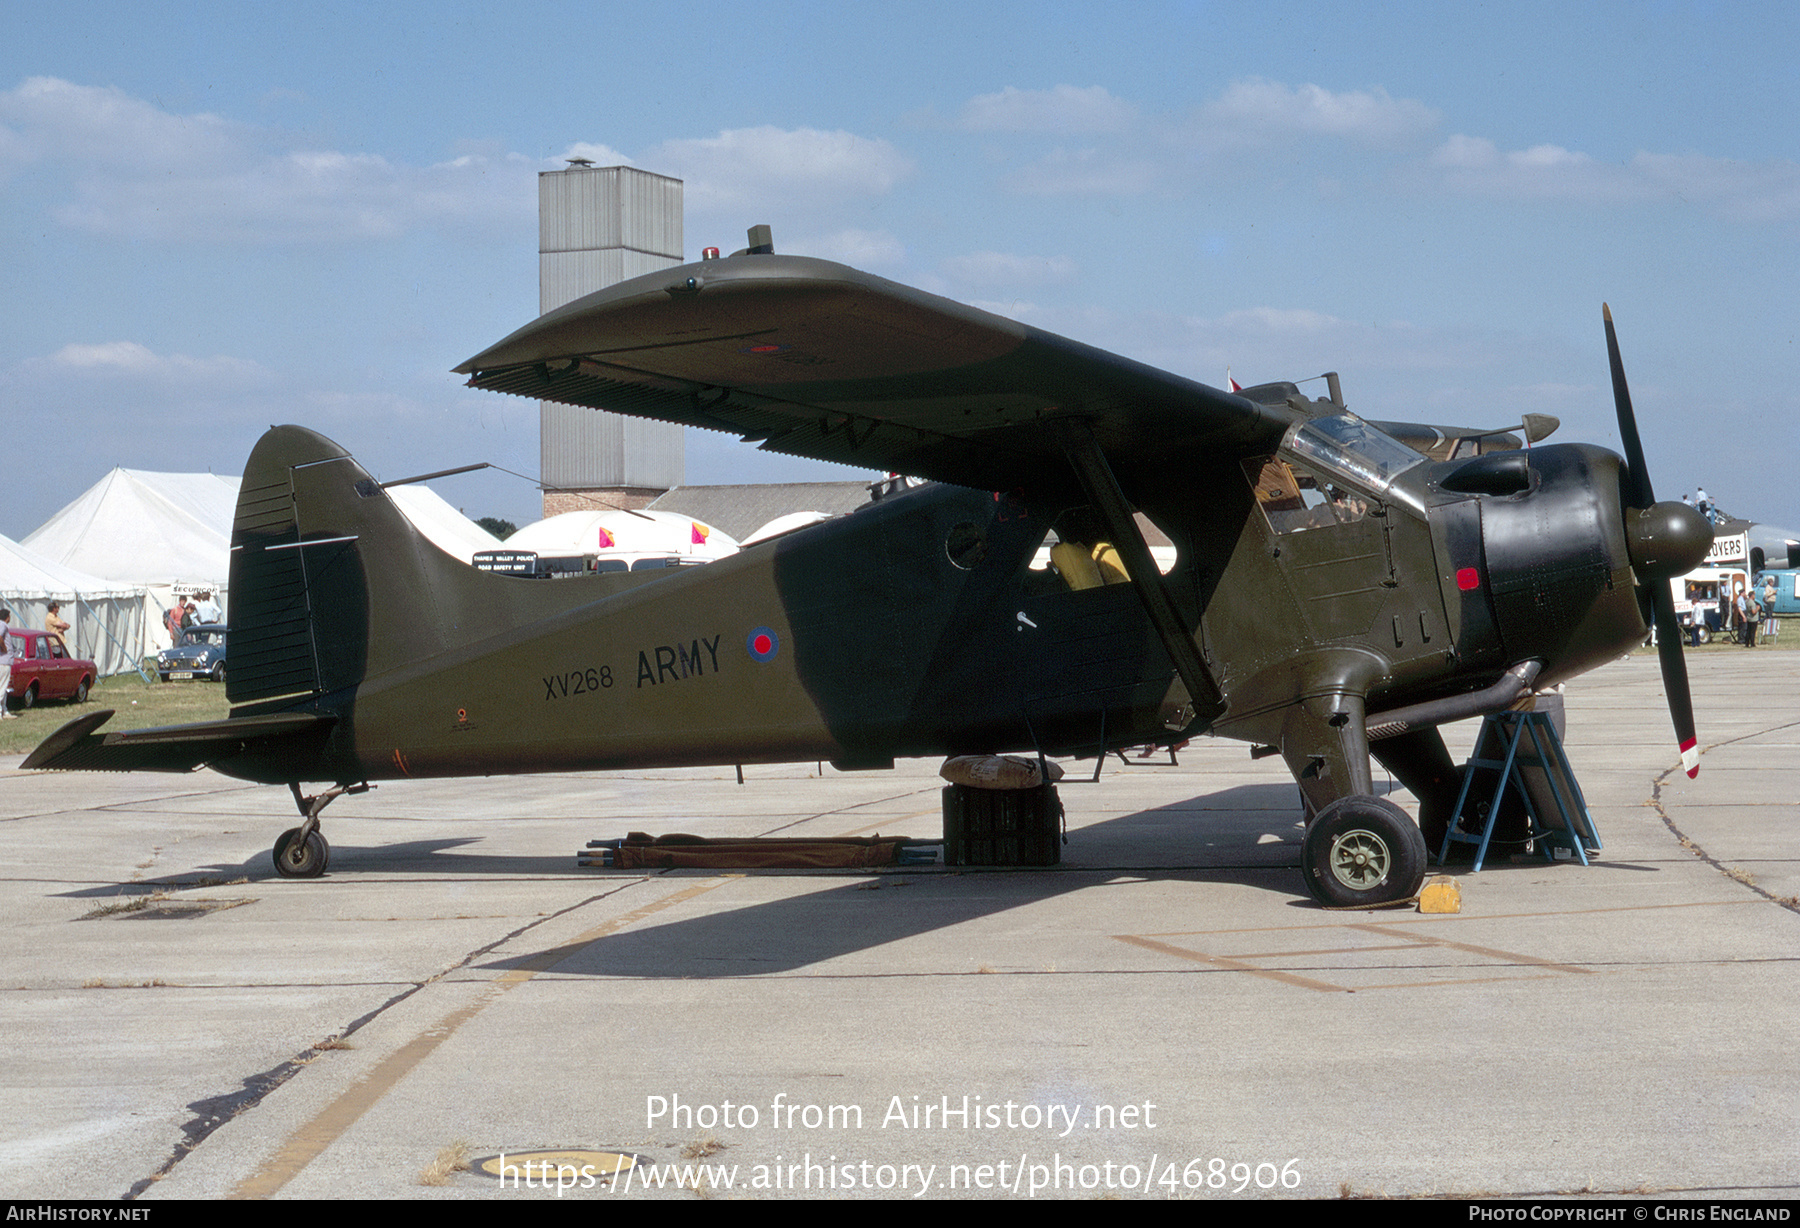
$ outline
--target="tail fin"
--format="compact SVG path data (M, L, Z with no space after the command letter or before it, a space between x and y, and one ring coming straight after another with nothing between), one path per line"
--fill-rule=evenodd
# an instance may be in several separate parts
M230 636L226 694L234 704L285 696L331 695L357 686L369 675L443 648L457 626L467 626L472 587L451 572L468 570L424 539L362 467L337 444L303 427L272 428L253 449L243 477L232 537ZM374 636L371 615L378 609L389 635Z
M263 435L246 464L232 535L227 697L235 704L263 700L269 703L235 708L229 720L154 729L98 733L113 712L105 709L79 717L46 739L25 762L36 769L185 771L208 765L242 778L272 782L335 779L342 783L364 778L353 748L354 691L367 678L486 634L524 598L485 589L494 580L446 555L419 533L374 480L340 446L305 428L282 425ZM514 589L540 592L542 586L514 585Z

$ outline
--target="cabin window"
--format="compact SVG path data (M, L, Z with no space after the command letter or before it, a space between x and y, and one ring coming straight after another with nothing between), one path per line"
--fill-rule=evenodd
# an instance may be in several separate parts
M981 527L971 521L963 521L952 526L945 538L945 552L951 563L962 570L972 570L985 559L987 550L986 534Z
M1130 582L1129 570L1116 543L1090 508L1080 507L1067 510L1056 519L1052 530L1036 552L1030 565L1031 573L1057 578L1062 591L1077 591ZM1170 536L1140 511L1133 516L1160 574L1168 575L1178 563L1178 553Z

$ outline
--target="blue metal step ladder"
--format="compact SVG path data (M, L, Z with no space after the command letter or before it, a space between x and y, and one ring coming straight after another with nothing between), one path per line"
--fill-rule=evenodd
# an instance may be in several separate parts
M1437 859L1443 865L1453 842L1477 844L1472 873L1481 871L1507 789L1514 788L1529 817L1528 835L1550 861L1558 848L1568 849L1583 866L1588 865L1587 851L1599 851L1603 846L1550 716L1542 712L1505 711L1486 716L1473 753L1465 766L1463 784ZM1484 812L1469 829L1464 829L1462 818L1479 768L1498 769L1498 782ZM1555 815L1541 814L1525 774L1530 767L1541 771L1540 789L1546 786ZM1492 758L1503 747L1504 757Z

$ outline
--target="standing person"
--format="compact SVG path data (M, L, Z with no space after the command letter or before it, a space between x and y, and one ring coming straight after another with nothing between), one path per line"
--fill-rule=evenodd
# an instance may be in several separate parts
M1739 619L1742 635L1742 644L1746 647L1756 647L1756 632L1760 616L1760 607L1757 603L1752 590L1746 586L1739 588L1735 602L1736 612Z
M12 616L10 609L0 608L0 719L15 719L15 714L10 713L7 707L14 659L10 630L10 620Z
M176 598L170 608L165 615L165 627L169 634L171 647L179 646L181 642L181 619L183 602L181 598Z
M72 656L72 651L69 647L65 634L70 628L70 624L59 616L60 603L54 601L49 604L45 624L46 629L50 634L54 635L63 648L65 655Z
M1778 630L1778 623L1775 614L1777 594L1777 581L1774 575L1765 576L1765 586L1762 598L1763 619L1762 636L1765 642L1774 638Z
M219 624L222 620L222 610L212 598L211 590L203 590L198 595L198 600L196 607L198 621L204 624Z

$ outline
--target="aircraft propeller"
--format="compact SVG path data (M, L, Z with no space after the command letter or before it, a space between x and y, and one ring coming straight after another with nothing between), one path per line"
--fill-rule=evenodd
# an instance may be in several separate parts
M1690 688L1682 650L1682 633L1676 617L1670 579L1694 569L1704 558L1713 538L1710 523L1694 508L1678 502L1659 503L1655 501L1609 306L1602 304L1614 398L1627 467L1620 484L1630 558L1641 583L1648 593L1655 626L1662 678L1684 768L1690 778L1698 776L1698 751Z

